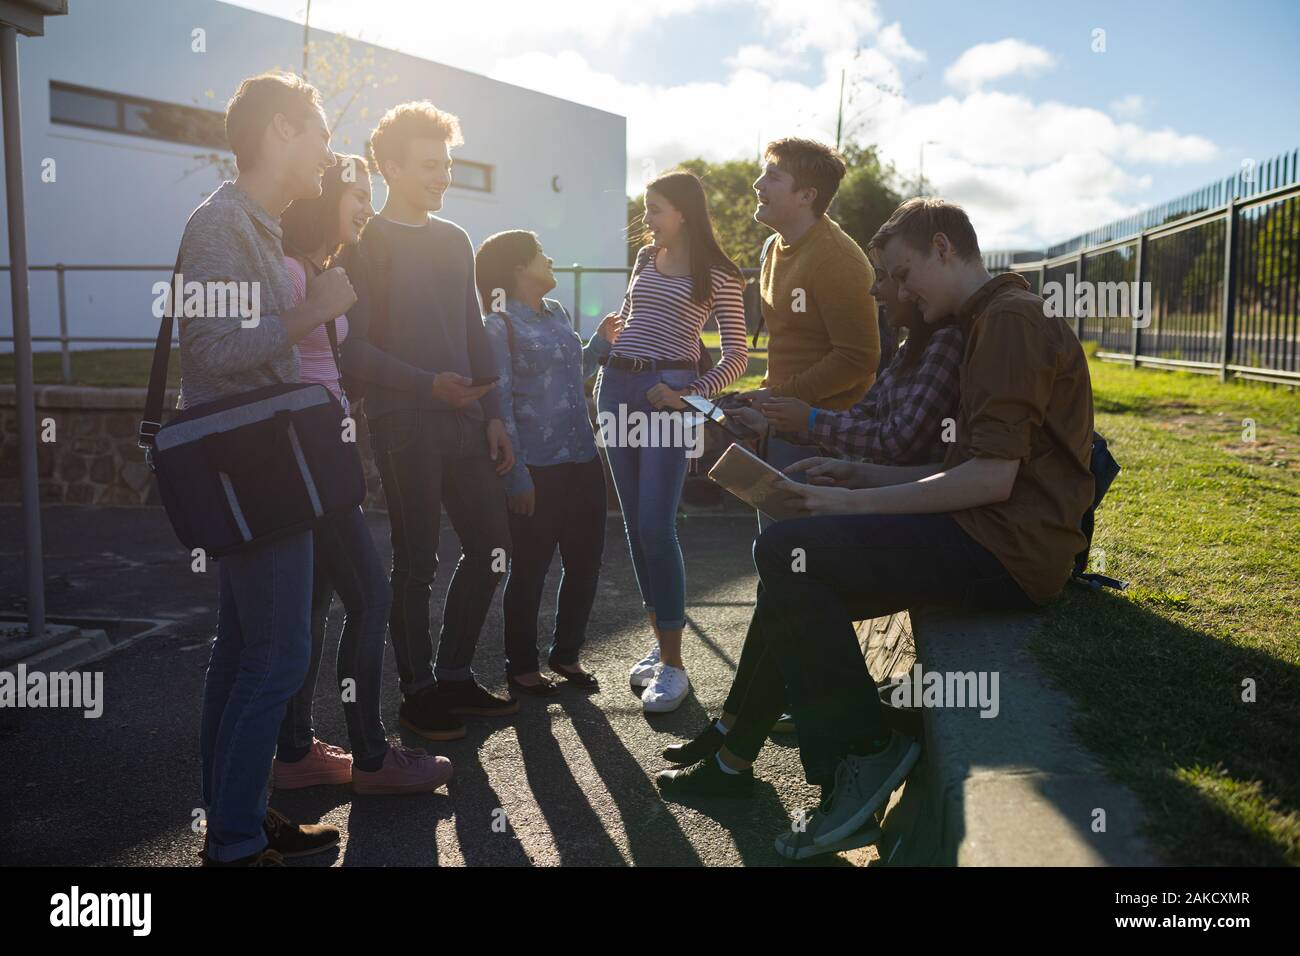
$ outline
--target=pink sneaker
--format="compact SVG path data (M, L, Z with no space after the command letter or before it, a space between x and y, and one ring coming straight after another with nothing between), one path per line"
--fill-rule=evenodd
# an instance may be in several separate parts
M276 790L289 790L318 785L335 785L348 783L352 778L352 756L341 748L313 738L311 749L303 759L295 762L285 762L275 758L273 765L273 785Z
M370 772L353 768L352 775L354 793L370 795L389 795L432 792L445 784L454 775L451 761L445 757L428 754L425 750L408 748L395 744L390 746L380 770Z

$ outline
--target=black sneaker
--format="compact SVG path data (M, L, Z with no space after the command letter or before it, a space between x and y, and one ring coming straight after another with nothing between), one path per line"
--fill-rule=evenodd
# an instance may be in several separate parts
M435 687L427 687L408 697L404 697L399 708L399 722L401 726L426 739L437 741L446 741L460 739L466 736L466 729L462 720L450 712L440 698Z
M710 723L707 729L688 742L667 747L662 753L663 758L669 762L680 765L694 764L716 754L725 741L725 735L719 731L714 723Z
M286 859L304 857L328 850L337 846L340 840L340 831L336 827L316 824L308 825L295 824L273 808L268 808L263 825L263 829L268 839L268 848Z
M720 797L741 798L750 796L754 782L752 770L746 770L733 774L725 773L719 766L716 758L711 757L688 767L664 771L656 775L656 782L663 794L674 798L703 797Z
M782 714L775 723L772 728L771 733L776 734L794 734L797 730L793 715L787 712Z
M517 713L520 706L518 700L511 698L498 698L481 687L474 679L462 681L439 681L437 685L437 698L441 706L454 715L486 716L490 717L511 715Z

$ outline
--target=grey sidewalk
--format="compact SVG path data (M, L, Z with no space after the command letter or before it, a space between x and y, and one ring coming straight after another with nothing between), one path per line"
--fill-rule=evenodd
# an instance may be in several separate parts
M647 720L625 679L628 667L650 644L620 522L610 519L602 577L584 662L602 678L603 692L590 697L568 692L551 704L525 699L518 716L499 720L471 720L466 740L438 745L407 737L407 742L449 755L457 769L448 794L354 799L347 788L315 788L275 795L274 805L298 819L333 823L345 831L341 851L306 863L357 865L783 864L771 842L793 814L815 802L792 746L769 744L758 762L756 798L747 802L714 801L689 807L661 802L652 781L662 747L695 734L725 696L749 619L756 581L750 554L755 520L747 515L685 517L680 525L688 572L686 654L695 692L677 712ZM23 710L0 729L0 861L10 864L191 865L200 842L189 827L198 800L197 710L208 646L215 624L216 568L196 575L159 509L46 508L47 602L53 617L124 618L163 622L162 627L90 667L104 672L105 711L99 719L84 719L79 712ZM23 580L16 508L0 509L0 612L18 611ZM331 662L339 627L335 620L317 690L317 733L327 741L348 746ZM474 667L487 687L504 691L499 595L483 633ZM433 598L438 609L457 550L454 533L444 526L441 567ZM390 650L386 661L384 716L391 735L396 733L397 686ZM386 519L370 516L376 540L387 557ZM866 863L868 850L822 860L828 864ZM552 612L557 560L543 611L544 628Z

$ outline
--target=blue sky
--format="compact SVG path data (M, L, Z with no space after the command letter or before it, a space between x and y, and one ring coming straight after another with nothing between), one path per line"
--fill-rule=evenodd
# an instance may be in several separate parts
M581 0L488 0L446 5L413 0L314 0L312 24L627 115L629 192L652 173L697 154L714 160L753 155L761 142L787 133L833 139L841 68L849 71L851 138L877 145L903 176L914 178L923 141L927 185L969 207L986 248L1043 245L1201 186L1240 167L1300 147L1300 4L1294 0L1134 0L1090 3L929 0ZM237 0L241 5L300 21L305 0ZM1095 51L1097 29L1104 30L1104 51Z

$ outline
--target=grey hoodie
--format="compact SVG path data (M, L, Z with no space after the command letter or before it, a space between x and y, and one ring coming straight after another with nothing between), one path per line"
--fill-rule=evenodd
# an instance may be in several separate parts
M181 373L180 409L272 384L299 382L299 354L278 317L293 306L291 278L285 266L280 225L264 208L231 182L225 182L194 212L186 228L180 247L180 276L188 283L256 283L260 315L256 325L245 326L239 317L185 317L179 301L175 312L179 329Z

